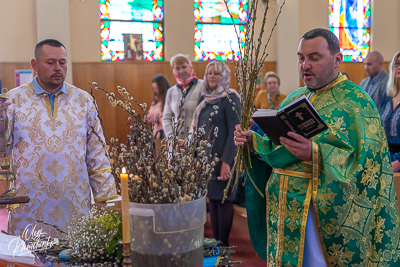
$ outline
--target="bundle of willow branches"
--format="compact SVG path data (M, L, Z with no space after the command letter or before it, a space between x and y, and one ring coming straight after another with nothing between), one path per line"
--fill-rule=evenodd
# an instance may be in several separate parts
M259 73L268 55L266 50L270 41L283 7L285 0L283 0L267 41L264 45L262 42L263 34L264 36L268 11L270 7L270 0L262 0L264 10L263 15L263 19L259 30L255 28L257 17L256 15L259 4L259 0L248 0L249 9L248 14L248 19L245 25L246 31L245 38L244 36L245 43L243 47L240 44L240 38L238 32L236 31L239 47L242 47L240 51L240 60L235 62L235 75L238 80L238 82L241 106L241 126L244 130L248 129L251 121L251 117L255 110L254 104L256 95L256 84ZM246 175L254 185L257 191L263 196L263 194L256 186L248 173L248 168L245 163L245 158L250 153L249 148L246 146L238 149L238 150L233 169L236 168L235 177L235 186L237 186L239 178L239 174L243 172L248 174ZM224 192L224 201L227 195L233 179L231 177ZM224 0L227 7L228 7L227 0ZM232 14L228 11L233 20Z
M178 139L178 133L184 125L183 117L174 121L174 134L161 140L159 146L153 134L153 125L147 121L146 104L138 103L125 88L117 87L122 99L117 98L114 93L110 93L104 89L98 87L96 83L91 83L91 94L95 100L92 87L105 93L111 105L120 107L130 115L128 119L130 124L131 132L128 136L128 142L125 144L114 138L108 139L106 135L106 142L105 147L110 160L113 175L118 185L122 167L126 167L129 174L128 180L130 201L138 203L158 204L167 203L180 203L201 198L207 194L207 183L218 160L215 156L205 153L213 145L209 141L203 140L206 133L203 127L191 132L185 141ZM182 110L183 102L181 98L180 109ZM135 110L133 105L138 106L140 110Z

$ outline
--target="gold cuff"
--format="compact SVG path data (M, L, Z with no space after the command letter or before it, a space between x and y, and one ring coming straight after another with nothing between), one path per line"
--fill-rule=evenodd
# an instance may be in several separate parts
M107 172L111 172L112 168L111 170L111 167L109 167L107 168L100 169L93 171L89 172L88 175L91 176L97 174L99 174Z
M9 212L19 207L21 205L19 204L9 204L8 206L7 204L7 209Z
M98 203L98 202L102 202L118 198L118 195L115 195L111 196L103 197L95 199L95 202Z

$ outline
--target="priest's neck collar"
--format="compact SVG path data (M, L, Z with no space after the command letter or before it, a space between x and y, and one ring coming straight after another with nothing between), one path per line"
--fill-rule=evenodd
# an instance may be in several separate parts
M341 73L339 72L338 76L336 78L326 85L322 87L318 88L314 88L312 89L307 87L307 88L310 92L314 94L315 93L319 93L331 88L335 86L339 83L344 81L347 80L347 77Z

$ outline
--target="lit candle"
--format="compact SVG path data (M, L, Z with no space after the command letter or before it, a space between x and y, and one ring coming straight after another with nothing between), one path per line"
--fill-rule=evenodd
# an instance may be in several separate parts
M128 174L126 173L126 169L124 166L122 169L122 173L120 174L121 184L121 195L122 199L121 204L122 213L123 239L123 243L130 243L130 224L129 209L129 205L128 184Z

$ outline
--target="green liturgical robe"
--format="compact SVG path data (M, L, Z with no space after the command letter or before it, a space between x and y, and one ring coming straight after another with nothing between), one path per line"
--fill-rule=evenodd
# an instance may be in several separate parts
M400 266L400 236L399 215L391 165L385 134L377 108L369 96L359 87L340 74L333 82L313 93L306 87L301 88L292 93L281 103L281 107L306 94L327 125L329 129L311 138L312 142L312 161L302 161L291 154L285 147L274 145L267 136L263 137L253 132L253 146L264 162L253 155L250 174L257 186L261 189L265 188L265 199L256 192L252 183L246 182L246 203L250 234L253 244L257 251L267 262L267 267L280 266L303 266L306 227L310 205L314 207L323 257L329 266Z

